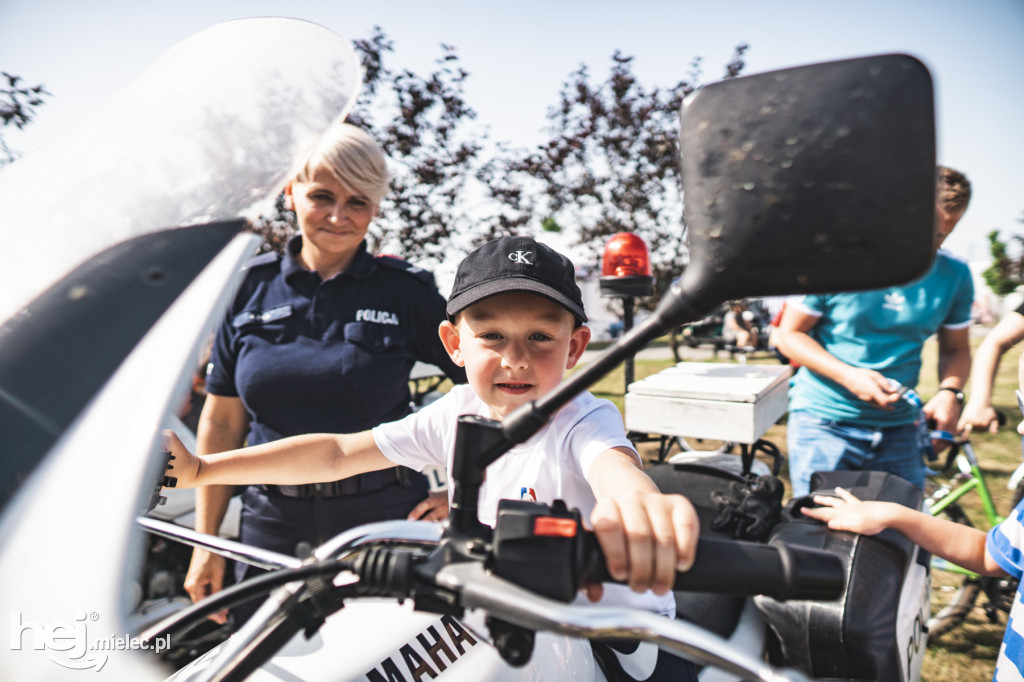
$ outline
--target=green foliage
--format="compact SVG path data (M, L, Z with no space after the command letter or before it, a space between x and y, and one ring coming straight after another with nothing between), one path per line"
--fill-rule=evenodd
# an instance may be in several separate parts
M496 169L488 185L494 199L507 205L509 215L518 216L508 222L521 227L537 221L544 230L549 219L573 227L575 237L597 264L607 239L620 231L639 234L649 248L656 292L664 291L687 262L678 153L679 113L682 99L701 85L700 58L691 63L688 78L668 88L649 87L634 73L633 58L615 51L607 77L595 80L586 64L571 74L559 94L559 102L549 110L550 139L535 149L495 161ZM738 45L722 76L729 79L742 72L747 45ZM640 307L653 308L657 296L639 302Z
M999 239L999 230L993 230L987 235L990 245L990 250L992 257L992 265L983 272L983 277L988 285L996 295L1003 296L1013 292L1022 284L1022 272L1024 264L1021 256L1012 259L1008 253L1007 244ZM1013 237L1019 242L1024 241L1020 236Z
M0 124L4 127L11 125L21 129L32 120L35 113L35 109L45 103L42 97L52 95L41 85L29 86L23 85L21 77L0 71L0 76L7 82L0 86ZM0 133L0 167L17 159L19 154L8 147Z
M470 127L477 115L463 97L463 88L469 73L463 68L454 47L441 44L441 52L430 71L423 74L406 69L392 70L386 61L395 46L380 27L375 27L370 38L352 41L364 69L364 82L361 94L347 120L367 130L381 145L395 174L390 192L382 199L379 216L371 225L368 240L371 251L384 250L411 260L438 263L446 259L453 236L477 231L480 216L469 216L467 193L486 135ZM255 221L252 230L264 238L262 250L280 250L296 229L294 214L285 210L280 198L274 212Z
M541 228L546 232L558 233L562 232L562 227L554 218L549 216L549 217L543 219L541 223Z

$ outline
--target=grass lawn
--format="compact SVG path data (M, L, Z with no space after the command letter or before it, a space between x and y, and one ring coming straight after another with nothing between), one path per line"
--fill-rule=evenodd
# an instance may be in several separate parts
M925 681L954 680L990 680L1006 621L1005 614L1000 613L997 623L990 623L981 607L986 600L982 595L967 621L961 626L938 638L931 638L922 676ZM1008 514L1012 492L1006 489L1007 480L1021 460L1021 440L1014 430L1020 418L1013 390L1017 387L1017 353L1012 352L1002 361L994 392L994 403L1010 420L997 435L975 434L972 440L990 490L1001 514ZM922 379L917 391L926 401L936 390L936 347L933 340L925 346ZM593 394L609 399L623 409L624 379L620 368L594 387ZM950 576L940 572L933 572L933 612L952 596ZM642 379L674 364L672 360L650 361L638 359L635 363L635 379ZM972 518L976 527L984 527L984 517L976 494L972 493L961 500L961 504ZM785 452L786 446L784 419L769 430L765 436ZM640 445L641 454L650 459L656 455L655 445ZM773 363L772 358L751 361ZM975 345L981 339L972 339Z

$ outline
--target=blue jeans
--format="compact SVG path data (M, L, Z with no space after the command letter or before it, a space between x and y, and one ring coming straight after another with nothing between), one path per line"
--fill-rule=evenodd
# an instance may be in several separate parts
M811 475L816 471L845 470L870 470L885 471L900 476L923 489L926 470L915 424L877 428L858 426L821 418L800 409L789 413L787 429L789 471L793 497L808 495Z

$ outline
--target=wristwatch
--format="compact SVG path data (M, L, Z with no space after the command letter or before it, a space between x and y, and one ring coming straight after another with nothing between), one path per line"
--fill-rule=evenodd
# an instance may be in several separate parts
M959 405L963 407L965 399L963 391L959 389L951 387L940 387L938 391L948 391L953 393Z

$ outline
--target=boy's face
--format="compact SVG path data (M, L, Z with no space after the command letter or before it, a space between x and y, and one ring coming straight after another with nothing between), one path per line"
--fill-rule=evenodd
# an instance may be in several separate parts
M513 410L548 393L561 382L565 370L574 367L590 340L590 329L584 326L575 328L573 315L551 300L539 295L526 292L511 292L488 298L471 306L459 314L455 323L444 321L440 328L441 339L453 361L466 368L469 385L477 396L488 405L492 418L501 420Z
M939 201L936 206L936 227L935 248L938 249L955 227L964 214L964 210L954 211L946 209L942 201Z

